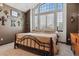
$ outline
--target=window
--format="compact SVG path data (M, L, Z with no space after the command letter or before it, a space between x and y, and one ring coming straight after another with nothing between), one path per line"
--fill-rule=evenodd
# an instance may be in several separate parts
M61 30L62 32L63 28L63 12L57 12L57 24L58 30Z
M54 14L52 13L53 14L48 14L47 17L47 28L54 28Z
M45 3L47 4L43 4L39 7L40 9L40 13L48 12L56 10L55 9L55 4L53 3Z
M58 7L57 11L58 9L57 14L57 27L59 31L62 31L63 29L63 4L62 3L58 3L57 6Z
M38 9L39 8L35 9L35 14L38 14Z
M50 11L55 11L55 4L54 3L50 3L50 7L49 5Z
M59 11L63 11L63 4L61 3L59 3L57 4L58 8L57 6L58 10Z
M40 15L40 29L46 28L46 16L44 15Z
M36 30L38 27L38 16L35 16L34 20L35 18L34 27Z
M34 13L33 11L33 18L34 16L33 22L33 26L31 26L35 29L38 28L36 29L41 29L52 28L50 29L58 28L58 30L63 30L63 3L42 3L44 4L40 4L33 9ZM56 23L55 24L55 22L56 22Z

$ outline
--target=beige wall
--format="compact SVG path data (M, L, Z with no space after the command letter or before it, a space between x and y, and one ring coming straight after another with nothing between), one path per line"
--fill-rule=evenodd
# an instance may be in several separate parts
M8 14L9 16L7 20L5 21L5 25L2 25L2 21L0 21L0 40L0 44L2 44L14 41L15 37L15 34L19 32L23 32L24 25L23 27L23 25L24 21L23 23L24 19L24 13L14 8L8 6L4 4L4 5L5 6L1 7L0 8L2 8L2 12L0 12L0 15L3 15L4 17L4 15L3 11L6 10L10 13ZM12 17L11 12L11 10L14 10L20 14L18 17ZM15 26L11 26L11 20L15 20ZM20 21L21 25L19 27L18 25L18 21ZM2 37L3 39L2 41L1 39Z
M78 10L78 4L76 3L77 4L73 3L68 3L67 6L67 41L70 37L70 33L73 32L78 32L78 16L77 18ZM72 15L74 17L74 21L72 23L71 20Z

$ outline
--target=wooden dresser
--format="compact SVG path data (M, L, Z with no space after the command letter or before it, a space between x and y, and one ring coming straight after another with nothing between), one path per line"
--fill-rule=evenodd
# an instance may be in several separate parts
M71 45L72 43L71 48L74 53L74 55L79 55L79 33L72 33L70 34L71 38Z

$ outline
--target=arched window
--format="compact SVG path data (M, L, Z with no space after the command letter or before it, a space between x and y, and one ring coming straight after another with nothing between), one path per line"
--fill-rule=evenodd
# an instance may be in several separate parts
M41 4L38 4L33 10L33 17L32 21L33 19L32 24L32 29L49 29L47 28L53 29L57 29L58 27L58 30L63 31L63 3L45 3Z

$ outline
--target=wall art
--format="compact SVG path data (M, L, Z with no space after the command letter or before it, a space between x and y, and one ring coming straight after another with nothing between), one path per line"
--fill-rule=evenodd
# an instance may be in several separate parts
M11 20L11 26L14 27L16 26L16 21L15 20Z
M1 22L2 20L2 25L5 25L5 21L7 21L3 15L0 19Z
M19 27L21 24L21 22L20 21L17 22L18 24Z
M18 12L14 10L11 10L11 16L14 17L18 17Z

